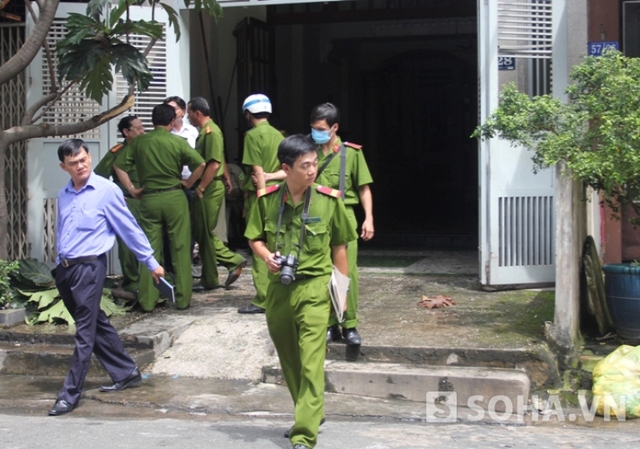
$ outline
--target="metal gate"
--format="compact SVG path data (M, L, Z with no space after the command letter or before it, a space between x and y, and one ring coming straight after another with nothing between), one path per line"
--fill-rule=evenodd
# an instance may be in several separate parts
M241 105L247 96L256 93L260 93L270 96L274 95L270 88L271 51L267 24L252 17L246 17L237 24L233 33L237 41L237 54L236 58L238 104ZM239 126L239 142L243 142L244 128ZM245 120L240 110L238 124L244 124ZM242 149L238 159L242 160Z
M9 260L24 258L28 257L27 225L26 142L22 141L9 146L5 158L6 162L4 176L8 215L8 256ZM19 124L25 111L25 76L23 72L0 87L0 124L3 130ZM25 23L0 23L0 66L14 55L24 43L25 31Z

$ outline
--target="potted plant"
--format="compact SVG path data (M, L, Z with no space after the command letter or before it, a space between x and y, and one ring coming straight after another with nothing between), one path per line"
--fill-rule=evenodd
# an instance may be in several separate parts
M568 102L546 95L533 97L520 93L514 84L507 85L501 94L499 106L486 122L475 130L473 137L490 138L498 135L511 142L532 149L535 170L553 166L560 163L566 174L599 192L602 200L608 204L614 218L619 219L626 208L635 210L634 224L640 224L640 204L635 201L640 191L640 58L626 58L622 53L611 50L598 57L588 57L580 64L574 67L570 76L573 83L566 90ZM640 269L627 264L619 267L605 266L607 298L610 312L620 336L640 337Z
M10 262L0 259L0 326L11 326L24 320L25 314L24 307L15 301L15 294L11 284L11 275L17 271L19 266L17 261Z

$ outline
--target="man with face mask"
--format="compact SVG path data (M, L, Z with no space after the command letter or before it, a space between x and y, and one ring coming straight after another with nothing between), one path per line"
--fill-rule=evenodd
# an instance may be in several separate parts
M318 167L317 183L342 191L342 195L351 226L357 231L357 223L353 207L361 202L365 215L360 236L366 241L370 240L374 234L372 194L369 185L373 182L360 145L342 141L337 134L340 117L338 108L331 103L323 103L312 109L310 120L312 138L318 146ZM357 239L349 242L347 246L348 272L351 279L347 301L347 310L344 315L341 335L336 316L331 314L327 335L327 343L344 338L349 345L361 345L361 338L356 328L358 324L357 314L358 296Z
M266 187L275 184L278 179L265 180L265 174L279 170L280 166L277 156L278 146L284 138L281 132L269 124L268 118L272 112L272 106L268 97L262 94L255 94L247 97L243 103L242 110L252 129L247 132L244 139L243 164L246 170L246 179L243 189L245 193L244 215L246 220L257 198L256 194ZM268 271L264 262L254 254L252 258L252 272L256 295L250 305L239 308L238 312L243 314L264 313L265 309L266 292L269 281L267 276ZM279 179L285 179L284 171Z

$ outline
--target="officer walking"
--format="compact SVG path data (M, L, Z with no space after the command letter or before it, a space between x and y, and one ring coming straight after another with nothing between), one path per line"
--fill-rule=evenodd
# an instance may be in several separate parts
M365 215L360 236L367 242L374 236L373 209L372 193L369 186L373 181L360 145L347 142L343 143L337 134L339 128L340 114L338 108L331 103L324 103L313 108L310 119L311 136L318 145L319 165L317 182L341 191L351 226L357 233L357 223L353 207L361 202ZM350 284L347 302L348 306L344 316L341 335L335 315L331 316L327 333L328 342L344 338L349 345L361 345L361 338L357 330L358 286L358 276L357 263L358 245L357 237L347 245Z
M112 178L116 184L123 192L127 207L138 222L140 219L140 200L131 194L117 176L113 167L116 160L122 156L127 145L134 138L139 135L144 134L144 127L140 119L134 115L129 115L122 118L118 124L118 129L125 139L122 143L115 145L100 161L93 171L104 178ZM138 262L135 256L120 237L116 236L118 247L118 254L123 278L122 289L129 292L137 292L138 288L139 274ZM128 186L132 186L136 189L140 187L137 171L134 168L128 173L130 182Z
M187 108L189 121L200 130L195 149L206 162L206 168L203 173L196 188L192 208L192 222L193 236L198 244L199 252L202 262L202 275L200 285L202 290L210 290L219 286L219 282L217 266L218 262L230 271L224 285L228 287L237 280L247 263L246 259L239 254L233 252L216 236L214 232L225 195L225 186L223 182L224 168L224 149L222 132L210 117L210 109L207 101L201 97L196 97L189 101Z
M134 139L127 147L122 162L116 161L117 167L127 173L134 164L137 169L142 189L134 194L142 193L141 208L141 225L146 234L157 257L162 254L162 239L163 229L168 233L176 290L176 305L178 309L186 309L190 305L193 284L190 248L191 239L190 224L187 200L182 190L190 187L201 175L205 167L204 161L198 154L184 139L170 134L175 116L175 111L170 105L160 104L154 107L152 114L153 130ZM159 291L154 287L148 270L141 268L140 279L139 303L144 311L153 311L159 299ZM183 165L188 165L193 174L186 180L180 180Z
M269 124L268 118L272 112L272 104L268 97L262 94L254 94L246 98L241 109L252 127L245 135L244 142L243 158L242 162L246 169L245 183L242 188L245 193L244 213L245 219L248 219L249 213L257 197L255 192L275 184L277 180L266 182L263 174L275 172L281 168L277 155L278 146L284 138L281 132ZM259 313L264 313L267 287L268 283L267 268L263 261L253 253L252 262L252 272L256 295L248 306L239 308L237 312L246 314ZM255 183L251 179L255 179Z
M91 157L87 146L81 139L71 139L62 143L57 150L61 168L70 175L71 181L59 192L56 233L58 253L56 263L56 284L66 307L76 322L75 348L70 369L54 405L48 413L52 416L60 416L70 412L78 405L93 352L109 374L114 383L99 389L104 392L118 391L140 383L141 375L134 361L125 350L115 330L100 307L106 272L106 254L113 246L116 233L121 237L148 271L156 283L165 273L155 258L147 239L127 207L120 189L112 183L93 173L91 169Z
M347 273L346 243L357 238L355 231L349 224L347 214L336 190L315 184L318 157L317 146L308 136L294 135L282 140L278 150L278 158L287 177L285 182L269 187L262 191L250 214L245 234L254 253L264 261L270 274L265 303L267 325L278 354L287 385L294 403L294 426L286 433L294 449L312 448L316 445L319 426L324 418L324 365L326 346L326 324L329 318L331 303L328 287L333 265L343 273Z

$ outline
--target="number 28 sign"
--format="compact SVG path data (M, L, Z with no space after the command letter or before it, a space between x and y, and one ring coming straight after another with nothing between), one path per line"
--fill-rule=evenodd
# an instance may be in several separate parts
M516 66L515 62L515 58L512 57L500 56L498 58L498 70L501 71L505 71L503 70L510 71L515 70Z

